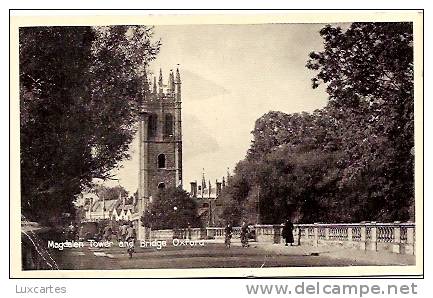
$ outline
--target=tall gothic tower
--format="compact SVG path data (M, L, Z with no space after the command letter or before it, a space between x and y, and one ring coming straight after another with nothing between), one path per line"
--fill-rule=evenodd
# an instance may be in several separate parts
M141 108L140 112L139 133L139 180L138 197L141 204L140 209L144 210L150 198L155 197L160 190L169 187L177 187L182 186L182 140L181 117L181 80L179 71L177 68L175 75L171 69L167 84L164 84L162 72L160 69L158 84L155 76L152 84L147 83L146 77L145 97L140 103Z

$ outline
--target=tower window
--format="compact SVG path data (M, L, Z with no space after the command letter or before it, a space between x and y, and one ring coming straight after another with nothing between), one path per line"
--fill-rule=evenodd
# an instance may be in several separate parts
M158 157L158 168L163 169L161 168L166 168L166 158L164 154L159 154Z
M149 116L148 127L148 136L151 137L155 137L157 133L157 124L158 116L156 114L152 114Z
M164 134L164 136L169 137L169 136L173 136L173 115L171 114L166 114L165 117Z
M160 182L158 185L158 190L164 190L165 188L165 183L164 182Z

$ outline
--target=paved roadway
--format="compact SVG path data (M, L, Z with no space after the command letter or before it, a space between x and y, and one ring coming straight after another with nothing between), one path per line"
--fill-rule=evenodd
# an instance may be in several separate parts
M339 266L362 265L372 265L364 260L355 263L346 259L338 259L320 255L316 256L308 254L300 254L299 251L295 253L296 248L288 247L281 252L277 251L270 251L252 243L251 247L245 248L235 245L228 249L221 243L205 243L205 245L192 247L188 246L175 247L170 245L159 250L155 248L137 248L131 260L129 257L125 248L119 248L117 245L109 248L92 248L86 247L78 249L66 249L56 255L57 263L61 269L95 269L99 270L108 269L139 269L162 268L214 268L247 267L253 268L264 267L286 267L293 266L297 267L322 266Z

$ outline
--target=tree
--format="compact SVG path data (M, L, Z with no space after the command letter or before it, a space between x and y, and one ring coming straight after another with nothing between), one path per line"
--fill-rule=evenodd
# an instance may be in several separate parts
M126 200L131 202L132 200L133 199L129 198L129 194L127 190L123 187L119 185L113 187L109 187L102 185L98 185L92 188L95 191L99 198L103 198L106 200L118 200L121 195L122 198L126 198Z
M197 205L194 199L190 197L187 192L179 188L166 188L168 189L161 190L149 207L144 213L141 219L144 226L154 229L170 229L194 227L200 227L201 223L197 215Z
M370 184L368 198L378 210L378 218L385 220L399 219L406 220L410 217L409 211L414 200L414 157L412 153L414 146L414 92L413 69L413 32L411 23L354 23L345 31L338 27L326 26L319 32L324 40L324 50L320 52L311 52L307 67L318 72L312 80L314 89L321 83L326 83L331 106L340 114L344 113L343 124L348 125L343 136L345 140L343 149L349 157L343 185L365 182L364 176L370 177Z
M247 218L246 213L252 213L250 206L259 198L260 222L265 223L278 223L289 215L302 222L355 222L365 220L388 221L413 219L414 185L414 157L411 153L414 145L413 124L413 59L412 28L410 23L354 23L345 31L338 27L326 26L319 32L324 39L324 51L311 53L307 67L318 72L312 81L313 88L326 83L329 96L328 106L310 113L287 114L277 111L272 111L257 119L253 133L253 141L246 158L238 163L231 185L224 196L230 200L225 214L228 219L234 205L240 208L239 217Z
M137 114L137 102L143 95L147 87L145 68L158 52L161 43L152 41L152 28L141 26L112 26L110 27L29 27L20 29L20 111L21 163L21 198L23 215L33 220L40 221L58 217L61 213L73 211L73 198L95 178L109 179L111 170L117 167L120 161L128 157L128 148L134 134Z
M219 216L222 220L220 223L221 226L223 226L230 223L233 226L240 225L243 219L242 214L245 209L243 204L233 199L232 194L231 196L231 191L226 188L218 199L220 199L222 203L223 208L222 208L220 216Z

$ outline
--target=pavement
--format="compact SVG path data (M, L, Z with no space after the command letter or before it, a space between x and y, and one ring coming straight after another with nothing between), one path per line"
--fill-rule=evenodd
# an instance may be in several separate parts
M259 248L273 253L285 255L312 256L320 256L335 259L349 261L353 265L358 265L367 263L370 265L394 265L399 266L416 265L416 257L413 255L399 254L382 251L372 251L350 248L334 246L320 246L316 247L308 245L295 246L284 246L283 244L259 243L253 242L249 244L253 247Z

